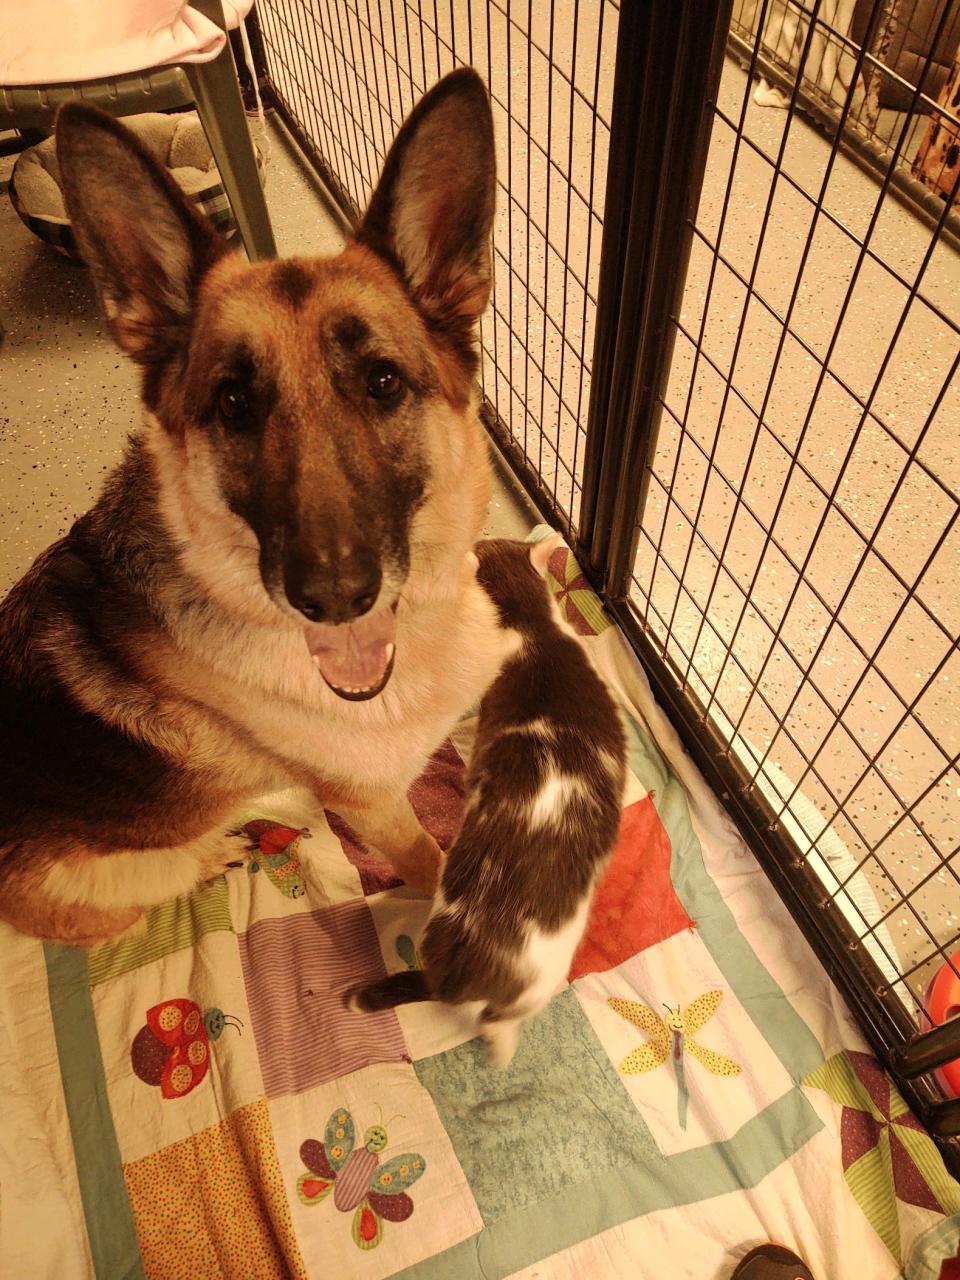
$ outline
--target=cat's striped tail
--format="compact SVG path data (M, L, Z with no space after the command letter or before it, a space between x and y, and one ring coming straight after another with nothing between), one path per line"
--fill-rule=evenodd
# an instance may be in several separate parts
M420 970L406 970L391 974L376 982L353 988L344 994L344 1003L351 1009L373 1012L395 1007L402 1004L430 1000L433 996L427 985L424 973Z

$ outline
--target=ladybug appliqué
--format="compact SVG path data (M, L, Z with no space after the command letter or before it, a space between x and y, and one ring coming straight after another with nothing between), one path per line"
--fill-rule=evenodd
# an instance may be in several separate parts
M300 898L307 892L298 854L301 839L312 835L308 828L295 829L264 819L256 819L245 824L234 833L246 838L248 848L253 856L249 865L250 873L256 873L262 869L272 884L285 896L292 899Z
M136 1035L131 1046L131 1063L135 1074L147 1084L160 1087L162 1096L166 1099L181 1097L192 1091L204 1078L209 1068L210 1042L218 1039L227 1025L242 1029L241 1021L213 1007L203 1013L194 1001L184 998L175 998L156 1005L147 1011L145 1024Z

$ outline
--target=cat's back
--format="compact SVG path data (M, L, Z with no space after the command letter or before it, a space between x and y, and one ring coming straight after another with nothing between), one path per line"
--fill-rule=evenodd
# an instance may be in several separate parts
M469 772L465 821L444 878L447 895L490 900L477 909L504 917L504 902L512 905L510 914L551 927L572 915L591 888L617 837L624 777L625 734L614 700L576 637L558 619L543 577L531 566L530 549L523 544L481 544L479 578L500 611L503 622L517 630L523 642L481 702L476 742Z
M539 626L518 655L512 659L482 705L471 783L479 791L475 803L490 821L500 817L511 827L512 840L530 844L542 872L555 862L561 870L567 863L585 864L606 855L617 832L625 771L626 742L622 720L612 696L576 639L551 624L551 630Z
M503 624L516 630L522 642L484 698L480 710L475 758L498 773L505 797L514 789L528 790L532 778L542 786L554 775L581 779L585 785L595 784L597 805L613 804L618 812L625 764L626 744L622 719L613 698L582 645L553 602L544 577L546 563L537 559L537 546L493 540L478 546L479 561L478 578L498 609ZM615 798L603 783L608 776L617 784Z
M607 685L597 672L579 640L560 621L548 616L536 619L523 635L524 643L486 695L481 707L480 749L497 749L497 743L519 736L519 744L533 748L533 761L541 763L546 755L562 770L591 774L598 765L606 770L625 757L625 737L621 716Z

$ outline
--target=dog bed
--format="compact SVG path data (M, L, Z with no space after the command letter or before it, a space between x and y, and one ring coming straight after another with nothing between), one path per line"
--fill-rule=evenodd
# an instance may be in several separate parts
M165 165L183 190L225 235L234 234L236 224L206 137L196 112L174 115L147 113L125 119L124 123L134 132L152 155ZM62 193L54 137L21 153L14 167L9 184L10 198L17 213L27 228L45 242L76 261L80 261ZM258 168L263 178L262 155L257 151Z
M250 859L189 896L151 910L144 933L84 951L25 938L0 922L0 1091L5 1111L0 1137L0 1257L9 1276L103 1277L400 1280L721 1280L754 1245L773 1239L800 1253L820 1279L934 1280L959 1247L960 1187L861 1038L827 976L687 756L652 696L643 672L563 546L551 558L548 579L560 608L620 700L629 734L629 774L619 841L563 992L522 1028L517 1056L505 1073L489 1067L470 1022L444 1005L411 1005L364 1016L342 1006L346 986L419 964L416 943L430 909L334 815L316 812L295 792L264 798L234 818L248 843ZM415 811L444 846L458 828L474 721L463 721L410 792Z

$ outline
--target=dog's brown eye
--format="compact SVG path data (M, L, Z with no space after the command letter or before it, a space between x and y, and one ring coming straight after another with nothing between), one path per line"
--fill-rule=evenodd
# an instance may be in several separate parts
M395 365L388 361L378 361L370 369L367 376L367 390L369 395L378 400L386 400L394 398L402 388L402 379L399 371Z
M251 402L249 394L239 382L226 382L219 390L217 402L219 413L222 419L231 424L241 423L249 417L251 409Z

